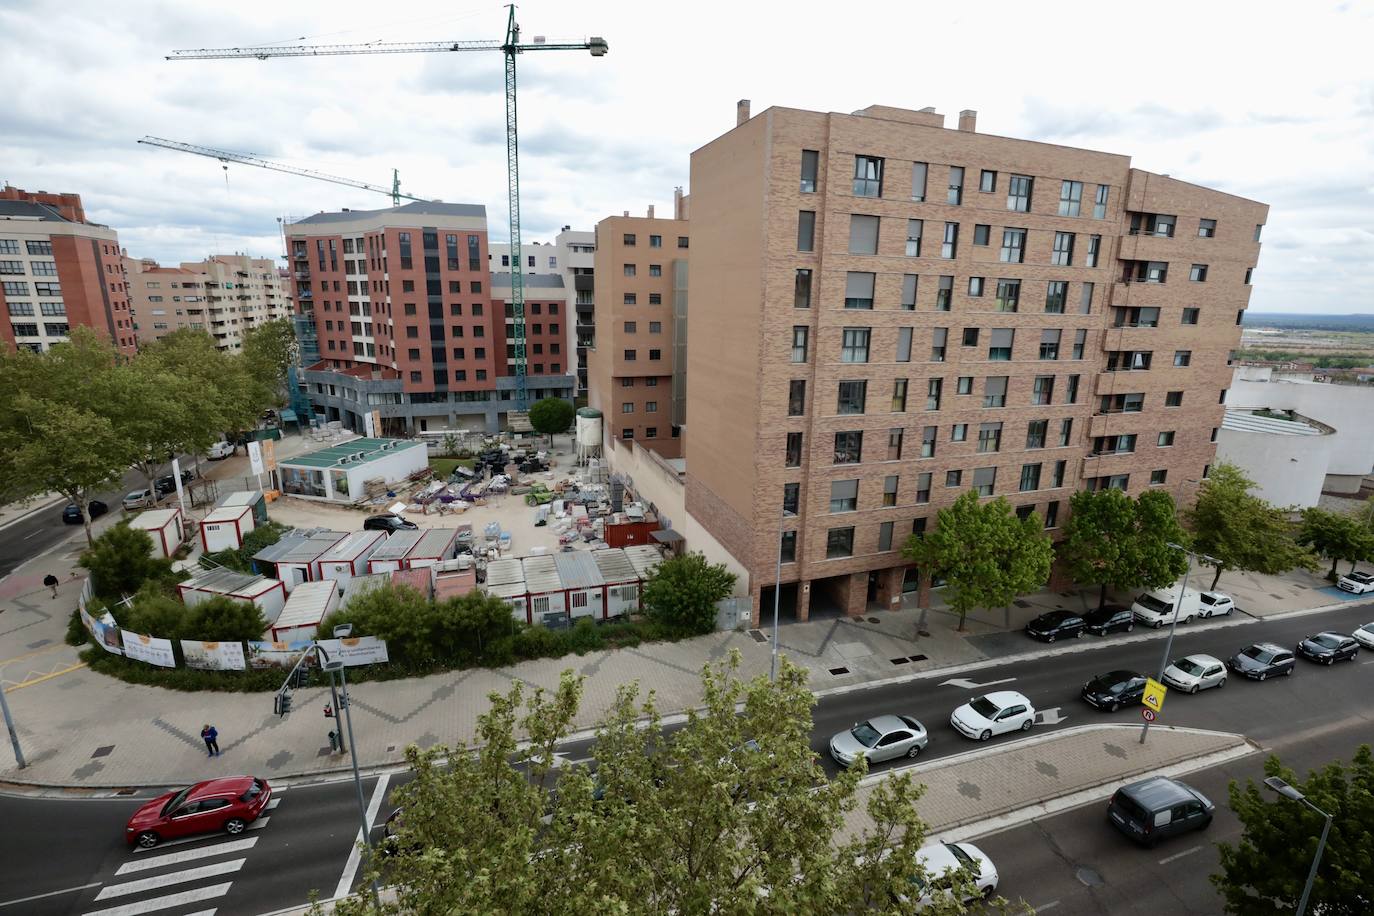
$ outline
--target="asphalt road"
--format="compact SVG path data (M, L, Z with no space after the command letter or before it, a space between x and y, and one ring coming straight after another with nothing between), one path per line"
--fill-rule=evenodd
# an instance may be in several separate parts
M45 552L69 537L81 532L83 526L64 523L61 515L67 503L59 502L0 530L0 578L7 576L26 561ZM124 495L133 490L147 487L146 478L139 471L129 470L122 480L120 489L99 493L93 498L106 503L111 513L118 513Z

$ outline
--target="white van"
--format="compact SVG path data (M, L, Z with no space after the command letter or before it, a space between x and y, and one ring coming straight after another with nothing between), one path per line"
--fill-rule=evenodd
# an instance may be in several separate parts
M235 451L235 446L225 441L219 441L210 446L207 453L207 457L211 460L219 460L230 457Z
M1159 628L1172 622L1176 613L1178 624L1186 624L1199 615L1201 608L1201 600L1199 591L1189 588L1184 593L1180 604L1179 599L1179 585L1148 591L1138 596L1133 603L1131 609L1136 620L1153 627Z

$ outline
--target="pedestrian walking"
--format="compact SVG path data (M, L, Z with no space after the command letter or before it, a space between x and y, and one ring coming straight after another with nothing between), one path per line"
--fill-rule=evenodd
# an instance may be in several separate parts
M43 586L50 588L52 593L51 597L55 600L58 596L59 579L54 574L48 574L43 581Z
M217 742L218 731L208 723L204 725L200 734L206 746L209 757L220 756L220 749Z

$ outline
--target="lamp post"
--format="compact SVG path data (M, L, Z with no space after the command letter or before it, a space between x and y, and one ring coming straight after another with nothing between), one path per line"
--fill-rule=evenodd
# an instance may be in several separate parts
M770 672L770 683L776 682L779 653L779 609L781 585L781 570L783 551L783 536L784 532L783 523L788 517L795 517L796 513L788 510L784 505L780 518L779 525L777 561L775 575L772 642Z
M372 847L367 819L366 806L357 759L351 719L351 704L348 696L344 662L340 659L328 659L323 666L330 675L332 688L333 675L337 672L340 682L340 706L336 706L336 714L345 719L348 736L348 747L360 814L360 829L363 842L370 852ZM352 632L352 624L343 624L334 628L333 633L335 639L347 638ZM380 908L378 887L374 879L372 886L374 906Z
M1306 798L1304 794L1279 777L1271 776L1264 780L1265 785L1283 797L1301 803L1324 818L1324 824L1319 841L1296 912L1296 916L1304 916L1333 819L1332 815L1324 812Z
M1187 557L1188 562L1175 605L1168 636L1156 679L1162 683L1165 671L1169 663L1170 654L1183 601L1186 595L1188 581L1194 559L1204 562L1211 562L1215 564L1220 562L1207 555L1196 553L1175 542L1167 542L1166 546L1183 552ZM1144 744L1151 723L1147 718L1144 722L1138 743Z

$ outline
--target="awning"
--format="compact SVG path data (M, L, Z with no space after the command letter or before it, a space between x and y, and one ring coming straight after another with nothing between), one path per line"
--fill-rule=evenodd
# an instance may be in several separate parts
M679 543L685 541L685 537L673 529L659 529L651 532L651 537L658 542L662 544L669 545Z

